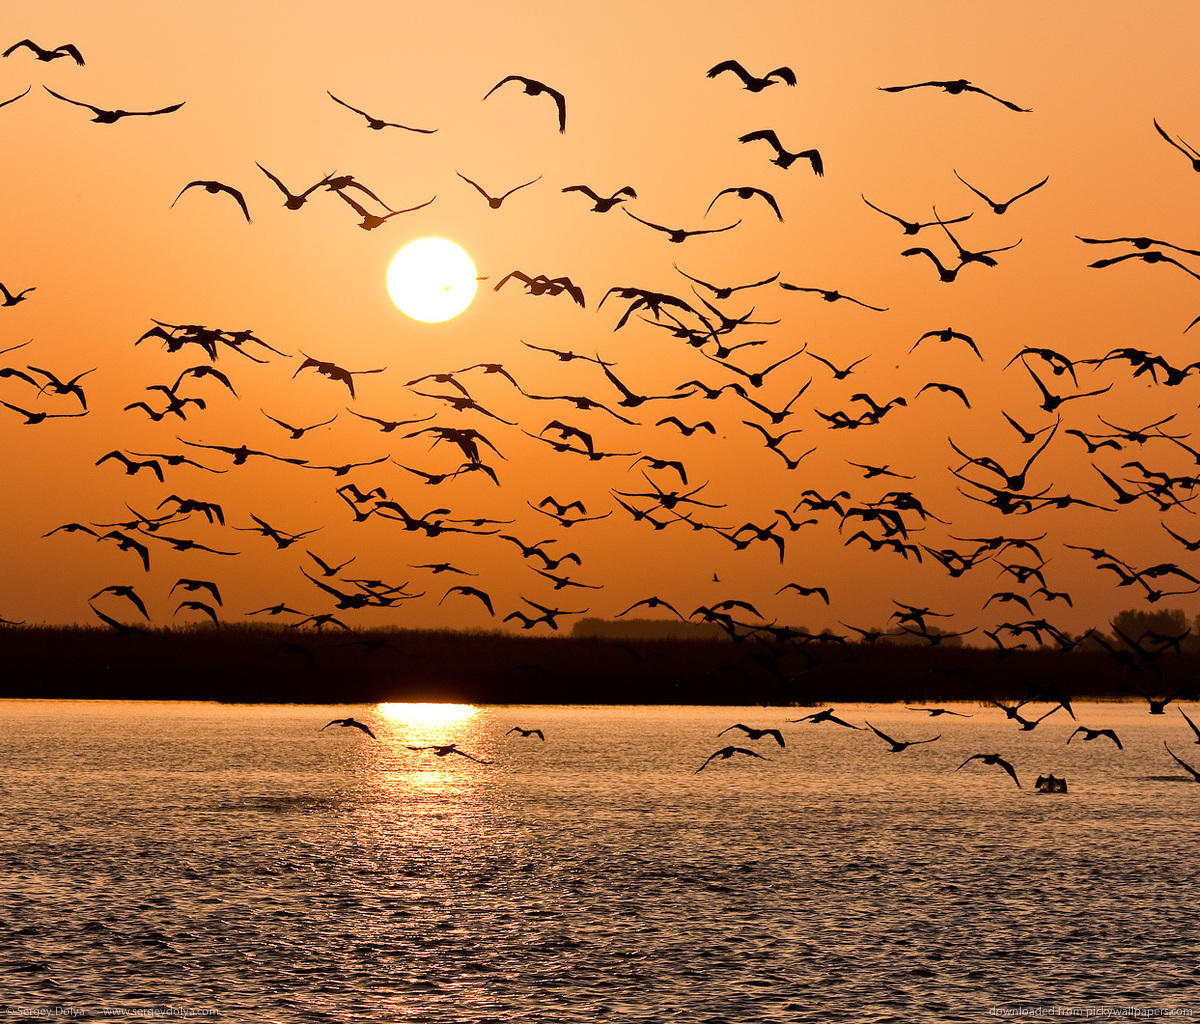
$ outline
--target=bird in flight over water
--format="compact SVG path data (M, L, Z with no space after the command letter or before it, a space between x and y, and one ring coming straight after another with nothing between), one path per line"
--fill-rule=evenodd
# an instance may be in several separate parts
M322 731L334 725L359 729L365 733L373 739L377 738L370 728L352 717L341 719L336 719L331 721L319 731Z

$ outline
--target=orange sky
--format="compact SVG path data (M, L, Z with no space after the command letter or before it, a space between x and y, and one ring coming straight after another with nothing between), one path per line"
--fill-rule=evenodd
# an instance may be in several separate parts
M1199 177L1152 127L1200 144L1192 55L1200 18L1193 3L1016 3L994 10L948 3L760 4L753 20L712 4L606 5L601 12L525 14L491 4L410 10L366 1L343 14L300 1L282 14L232 5L30 4L7 18L5 40L77 45L88 63L39 62L24 48L0 61L0 101L34 88L0 111L6 201L0 205L0 281L30 298L0 312L0 349L34 339L0 363L86 376L89 415L31 426L0 408L6 549L0 616L36 622L94 622L86 598L108 584L133 584L160 625L194 620L166 593L180 575L219 582L227 621L279 600L312 613L333 607L301 574L306 547L331 562L357 557L343 575L379 578L427 595L396 608L343 613L353 625L491 627L527 599L608 616L653 593L689 610L730 596L754 602L767 618L811 627L884 623L895 599L954 613L955 630L1031 617L1012 605L981 606L997 590L1030 594L989 560L955 580L936 565L842 543L861 526L828 512L787 539L783 566L769 543L737 551L716 533L632 523L610 492L650 490L630 458L590 462L527 438L556 417L593 433L597 448L683 460L703 499L728 506L698 516L715 525L769 524L808 487L866 503L903 487L951 526L930 520L912 542L970 552L956 537L1040 536L1048 588L1073 594L1073 609L1032 598L1034 614L1076 631L1144 600L1063 542L1105 547L1131 566L1200 564L1159 526L1200 538L1195 516L1142 499L1117 509L1073 429L1111 434L1096 417L1135 428L1174 413L1174 434L1196 430L1198 380L1167 388L1117 362L1078 369L1081 392L1114 385L1104 396L1065 403L1058 433L1030 473L1029 490L1072 495L1115 509L1002 516L956 492L954 443L1014 471L1030 454L1000 412L1034 429L1052 423L1020 361L1003 368L1023 346L1051 347L1077 360L1132 345L1186 366L1200 341L1200 282L1175 267L1131 261L1095 271L1087 263L1128 249L1083 245L1074 236L1145 235L1200 249ZM626 427L601 412L526 399L501 378L473 371L460 379L479 403L520 427L445 408L404 386L414 376L500 361L527 392L620 398L593 363L561 363L519 342L600 354L634 390L659 395L696 376L713 385L743 379L636 317L614 334L621 302L597 303L611 286L643 286L699 303L673 265L725 286L767 278L837 290L888 310L882 313L766 285L717 304L781 324L739 328L724 341L766 340L729 358L752 371L807 346L838 365L871 356L842 382L806 354L781 367L751 396L776 409L813 378L783 429L801 428L785 451L817 450L791 472L742 421L765 419L736 396L647 403ZM430 472L450 472L462 461L449 446L382 433L344 409L480 429L505 457L485 456L502 486L477 473L432 488L387 462L345 477L412 509L516 520L502 531L582 557L559 570L603 590L554 589L497 537L421 537L378 519L355 525L330 473L256 460L222 475L169 467L165 484L94 461L107 451L185 452L177 439L254 447L323 464L388 456ZM410 239L431 233L459 241L489 278L467 313L447 324L419 325L393 308L383 283L390 256ZM239 400L208 379L181 386L208 406L155 424L125 407L205 358L195 348L170 355L155 340L133 345L154 319L254 332L291 356L257 366L224 349L216 365L234 381ZM62 522L117 522L174 494L221 503L226 529L194 517L168 530L240 556L175 553L155 541L148 575L132 555L82 535L41 536ZM909 245L929 246L949 262L953 249L937 227L912 237L862 203L862 195L910 219L973 213L956 231L968 249L1021 245L943 285L926 259L899 255ZM256 161L299 190L332 171L352 174L395 208L435 202L367 232L337 195L323 191L292 213ZM1184 450L1161 440L1098 452L1095 463L1116 480L1138 479L1129 460L1178 477L1199 471ZM564 185L637 189L627 209L662 225L737 229L676 244L620 212L599 215ZM738 144L740 134L771 127L791 149L819 148L826 175L773 166L765 143ZM851 394L909 400L877 426L833 431L813 411L862 410ZM512 269L572 278L588 305L492 285ZM730 57L757 73L787 64L799 81L753 94L705 70ZM177 113L100 126L41 87L101 106L141 110L187 101ZM357 379L358 397L309 370L292 379L301 352L354 369L387 366L386 373ZM878 87L961 77L1034 111L1017 114L982 96ZM480 98L507 74L538 78L566 95L567 132L557 133L552 104L512 85ZM549 494L611 518L564 529L527 508ZM0 379L0 399L30 410L76 411L76 401ZM248 226L228 196L177 192L191 179L217 179L243 191L254 222ZM322 530L285 551L247 531L252 513L287 531ZM1050 175L1048 184L996 217L953 173L1002 199ZM438 132L373 131L325 91L382 117ZM960 343L911 345L922 332L950 326L974 336L983 362ZM781 224L761 202L712 196L741 184L770 190L784 211ZM489 591L497 618L462 596L436 601L455 582ZM498 193L541 174L494 211L455 171ZM294 423L338 420L294 442L261 411ZM654 422L668 415L717 425L689 438ZM847 461L888 465L914 480L865 479ZM775 590L790 581L828 587L832 604ZM973 407L936 391L913 397L927 380L962 386ZM480 574L472 580L408 567L443 560ZM105 597L97 605L128 621L129 606ZM666 491L680 488L670 471L650 474ZM1070 383L1029 361L1049 387ZM1200 610L1199 595L1158 604ZM1200 258L1174 253L1199 274Z

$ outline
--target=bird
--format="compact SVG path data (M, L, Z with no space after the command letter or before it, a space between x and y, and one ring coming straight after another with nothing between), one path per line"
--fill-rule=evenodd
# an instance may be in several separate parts
M971 336L948 327L940 330L930 330L923 333L914 343L909 352L915 351L922 341L932 338L944 343L954 340L963 341L982 362L983 358L974 340Z
M331 362L321 361L301 352L305 359L293 374L293 380L303 369L314 368L320 374L330 379L345 384L352 398L356 398L353 380L354 376L364 374L375 374L384 372L387 367L358 371L347 370Z
M455 743L445 745L426 745L422 746L406 745L407 749L415 751L430 751L439 757L445 757L451 754L455 754L481 764L489 765L495 762L482 759L459 749Z
M957 95L967 91L983 95L995 101L1016 112L1032 112L1032 108L1023 108L1012 102L1001 98L963 79L945 81L929 81L904 85L879 87L881 91L898 92L916 88L929 87L937 87L952 95Z
M73 100L58 93L46 86L42 87L53 96L70 104L84 107L93 111L94 115L90 120L95 123L112 124L122 118L134 116L154 116L172 113L183 107L184 101L151 111L129 111L121 109L111 110L100 108L85 102Z
M735 723L717 734L722 735L734 729L742 730L750 740L758 740L766 736L773 737L781 749L786 745L780 730L775 728L760 729L751 727L741 723Z
M1200 728L1180 707L1179 709L1180 713L1196 737L1194 742L1200 745Z
M789 721L794 723L803 722L815 724L823 722L828 722L846 727L852 729L859 730L860 728L849 723L839 718L834 715L834 708L830 707L823 711L812 714L799 719Z
M941 738L940 734L931 738L913 741L899 741L894 739L875 727L868 720L865 724L879 737L891 745L891 752L895 753L904 751L910 746L934 742Z
M725 195L734 195L741 199L748 200L755 196L761 197L776 215L778 221L783 222L784 219L775 197L770 193L760 188L749 186L741 186L737 187L730 187L723 189L716 194L704 212L706 217L718 199Z
M632 186L624 186L607 197L602 197L589 186L582 184L577 184L564 187L560 190L565 193L577 191L582 193L593 200L592 212L605 213L609 211L616 205L624 202L630 198L637 199L637 194Z
M356 214L363 218L358 226L364 230L372 230L387 222L392 217L422 209L430 205L437 198L436 194L428 200L410 207L394 210L387 208L388 212L382 215L370 212L357 201L341 190L336 190L339 197L356 212Z
M714 78L725 72L731 72L742 81L744 89L754 93L761 92L767 87L781 82L791 87L795 87L797 80L794 72L791 68L784 66L769 71L760 78L751 74L737 60L729 59L716 64L706 72L706 78Z
M902 227L904 234L909 235L915 235L924 228L931 227L938 223L937 219L928 222L908 221L877 206L860 193L860 196L868 207L895 221ZM947 224L960 223L971 218L974 214L968 214L960 217L945 219L941 222Z
M824 301L829 302L844 300L854 303L874 311L886 311L887 307L875 307L850 296L843 294L836 290L831 290L814 287L799 286L784 282L780 282L780 287L786 290L815 293L820 295Z
M1045 185L1049 179L1048 175L1038 182L1004 201L1000 202L992 199L967 181L956 170L952 170L955 176L975 194L984 200L991 208L993 212L998 215L1004 214L1012 203Z
M117 596L125 598L135 605L148 622L150 618L143 600L136 592L132 586L126 585L111 585L103 588L92 595L88 599L89 603L105 593L111 593Z
M175 611L176 614L183 610L189 610L199 612L206 615L210 618L214 625L219 627L220 623L215 609L210 605L204 602L197 600L185 600L178 605Z
M641 218L627 209L623 209L627 216L653 229L667 234L669 242L676 243L681 243L689 237L700 235L725 232L733 229L741 223L740 219L731 224L721 228L711 229L694 229L670 228Z
M323 731L331 726L336 725L343 727L357 728L373 739L377 738L371 729L366 725L358 721L352 717L332 720L319 731Z
M195 592L201 590L207 590L219 606L223 604L219 589L216 583L211 581L185 578L179 578L171 588L168 594L173 594L176 589L181 587L190 592Z
M518 75L509 75L502 79L484 95L483 100L487 99L490 95L502 86L510 82L517 82L523 85L525 95L533 96L546 95L553 100L556 106L558 118L559 132L564 134L566 123L566 111L565 98L562 93L537 80Z
M1069 745L1073 738L1080 733L1084 734L1083 741L1090 741L1102 736L1112 739L1118 750L1124 748L1114 730L1110 728L1102 729L1091 729L1080 725L1071 735L1068 739L1067 744Z
M463 585L457 585L449 588L438 602L439 606L451 593L458 593L463 595L476 597L487 609L491 615L495 615L493 604L489 594L477 588Z
M362 116L366 119L368 127L373 130L381 130L386 127L392 127L416 133L429 134L435 133L438 129L426 129L412 127L398 123L385 121L367 113L351 105L327 90L327 94L333 101L350 110Z
M709 756L696 771L695 774L699 774L713 760L719 758L725 760L729 760L735 754L741 754L764 760L769 760L760 754L746 748L738 747L730 745L722 748Z
M1005 760L998 754L976 754L969 757L955 770L958 771L967 764L976 759L980 760L987 765L997 765L1001 767L1008 773L1019 788L1022 788L1015 770L1012 764Z
M918 711L927 713L931 717L938 717L942 715L951 715L959 717L973 717L973 715L942 708L918 707L906 706L908 710Z
M541 179L541 174L531 180L518 185L498 196L493 196L475 181L456 171L458 177L476 189L485 199L491 209L499 209L506 198L518 190L531 186Z
M28 294L36 289L36 286L29 286L17 292L13 292L0 281L0 296L3 300L0 304L0 306L9 307L26 300Z
M294 440L299 440L307 432L329 424L333 422L337 419L337 414L327 420L323 421L307 426L296 426L281 420L265 412L265 410L260 409L260 412L269 420L275 423L290 433L290 438Z
M283 184L279 178L260 164L256 163L257 167L272 181L285 197L284 207L290 210L298 210L302 207L313 192L327 185L331 180L331 175L326 175L322 179L299 194L294 194Z
M824 176L824 165L820 152L815 148L793 153L784 149L775 131L771 129L764 129L751 132L739 137L738 142L747 143L755 141L765 141L776 151L776 155L771 162L785 169L791 166L797 159L804 158L809 160L813 173L817 176Z
M1164 740L1164 746L1175 761L1186 770L1187 770L1195 782L1200 783L1200 771L1180 759L1170 748Z
M85 61L80 51L74 44L68 43L62 44L52 49L45 49L29 39L24 39L6 48L0 56L8 57L20 48L29 49L39 61L49 62L59 58L68 57L74 60L77 66L85 66Z
M1200 172L1200 151L1181 139L1177 141L1170 136L1154 118L1153 120L1154 126L1159 135L1170 145L1181 152L1191 162L1193 171Z
M237 189L215 180L193 180L182 188L170 206L174 207L183 194L193 187L203 187L207 193L215 195L223 192L231 196L239 206L247 223L253 223L243 194Z
M519 733L522 738L528 738L532 736L536 736L544 742L545 738L543 731L538 728L526 729L519 726L514 726L505 734Z
M28 94L31 90L32 86L28 86L25 91L7 100L0 101L0 107L3 107L15 102Z

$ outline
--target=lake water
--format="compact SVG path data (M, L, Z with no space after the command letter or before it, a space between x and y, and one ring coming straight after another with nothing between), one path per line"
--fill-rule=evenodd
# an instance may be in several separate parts
M136 1012L242 1021L567 1022L980 1021L1073 1010L1092 1019L1200 1008L1200 890L1197 886L1200 792L1162 747L1200 768L1200 749L1176 708L1152 718L1143 704L1074 704L1080 723L1117 729L1124 751L1105 739L1065 744L1075 724L1061 711L1026 733L995 709L948 704L975 717L933 719L897 706L841 705L839 715L907 740L942 733L940 741L893 755L877 736L828 724L786 724L814 709L665 707L231 706L204 703L0 702L5 769L0 779L0 1016L107 1019ZM783 728L788 747L717 732L735 722ZM453 743L495 765L408 751L404 744ZM1013 762L1025 788L980 761L954 771L969 754L995 752ZM694 770L726 742L759 750L769 761L738 757ZM1067 796L1035 794L1035 776L1052 771L1070 780ZM319 727L347 714L371 725L377 741L354 729ZM505 734L514 725L544 729L546 742Z

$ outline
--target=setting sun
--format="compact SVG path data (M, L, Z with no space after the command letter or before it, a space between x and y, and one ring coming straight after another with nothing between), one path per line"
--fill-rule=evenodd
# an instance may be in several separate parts
M398 251L388 267L387 287L393 303L410 318L424 322L442 322L456 317L470 305L477 288L476 269L468 253L455 243L443 238L427 237L412 241Z

